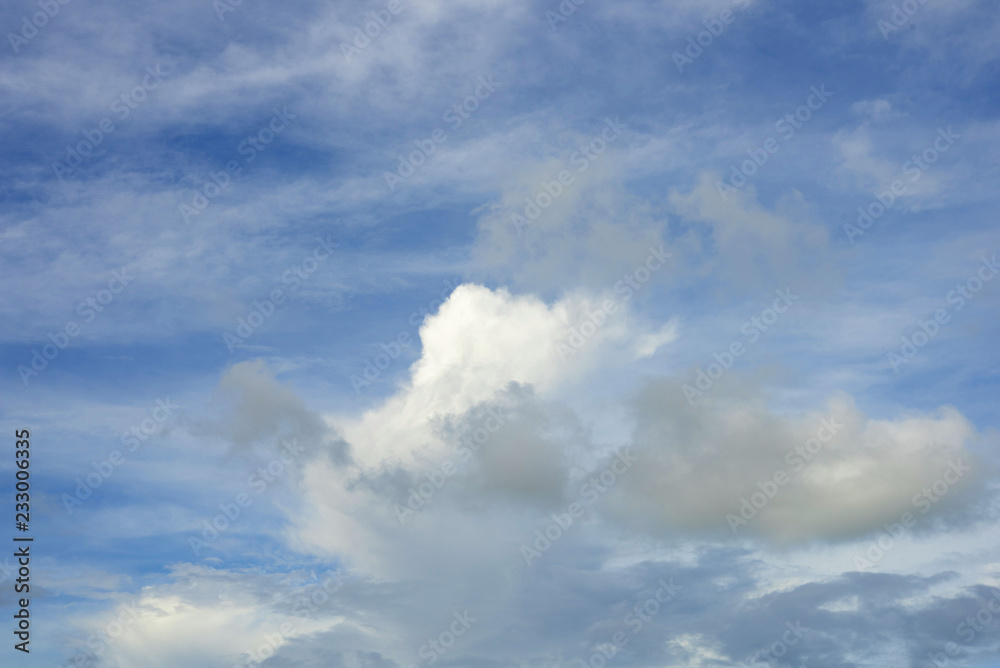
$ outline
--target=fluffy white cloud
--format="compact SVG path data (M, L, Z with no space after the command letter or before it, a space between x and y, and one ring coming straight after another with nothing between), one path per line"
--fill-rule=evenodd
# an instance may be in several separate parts
M134 597L124 599L108 611L90 616L85 629L90 638L89 649L82 649L80 656L87 656L92 652L103 664L125 668L164 668L180 665L217 668L229 668L240 655L254 654L265 658L295 639L331 629L345 622L342 616L313 614L316 604L295 605L296 597L324 591L329 598L344 582L334 575L312 583L299 575L287 578L284 591L273 578L185 564L172 567L170 584L146 587Z
M433 457L443 451L443 443L434 435L431 420L464 413L474 406L492 399L511 383L531 385L542 397L573 381L579 380L598 363L618 359L615 353L624 351L627 359L638 352L646 355L677 337L675 323L654 333L643 331L634 323L623 295L574 293L550 305L532 295L516 296L504 289L492 290L480 285L466 284L458 287L435 315L429 316L421 328L422 356L411 368L411 379L389 400L358 418L335 419L359 462L370 468L389 461L410 464L423 457ZM598 320L608 299L615 303L614 313L604 314L601 324L588 326Z

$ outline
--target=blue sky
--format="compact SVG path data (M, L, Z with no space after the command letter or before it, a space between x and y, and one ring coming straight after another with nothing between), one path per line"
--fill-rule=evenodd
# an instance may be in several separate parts
M729 0L630 1L408 0L327 3L179 2L163 5L15 1L0 9L6 44L0 50L0 272L0 349L3 428L32 430L34 536L31 656L6 648L2 665L231 668L473 666L999 666L1000 565L997 561L998 313L999 17L986 0L831 1ZM14 610L11 575L0 569L0 606ZM13 481L12 457L0 469Z

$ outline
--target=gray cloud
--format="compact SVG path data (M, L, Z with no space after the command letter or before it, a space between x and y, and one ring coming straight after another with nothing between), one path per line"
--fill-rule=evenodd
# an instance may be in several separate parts
M213 399L215 416L200 422L195 431L202 435L218 438L231 445L235 452L248 452L260 447L266 450L279 449L283 440L295 440L303 450L312 454L325 453L340 465L350 462L350 448L323 419L319 413L309 409L293 389L278 382L273 373L262 360L234 364L223 374Z
M921 520L927 512L967 506L969 502L985 500L985 464L979 463L972 447L980 438L970 423L953 408L944 407L930 415L911 415L892 420L878 420L865 416L847 395L834 395L825 409L794 416L776 413L765 404L761 387L729 383L717 385L689 405L681 381L665 378L648 382L637 394L632 407L635 415L634 449L644 463L615 490L613 500L617 518L668 536L673 531L723 531L730 535L758 535L782 542L822 538L839 539L859 536L908 513Z

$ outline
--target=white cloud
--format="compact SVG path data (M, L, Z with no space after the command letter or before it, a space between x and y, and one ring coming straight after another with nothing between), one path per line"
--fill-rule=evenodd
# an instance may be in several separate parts
M345 621L336 615L306 617L292 613L292 592L316 590L320 585L301 581L287 582L288 592L277 590L272 594L281 605L275 606L261 596L267 588L276 589L278 584L243 573L183 564L172 568L171 583L146 587L133 598L124 598L119 605L104 613L91 615L86 624L86 632L92 640L91 650L95 650L103 665L114 665L123 668L165 668L182 665L203 668L230 668L240 655L271 645L270 653L295 639L331 629Z
M676 320L672 320L661 327L659 331L641 336L636 343L635 350L635 354L637 358L646 358L652 356L662 347L677 340L679 333L679 325Z
M411 464L419 458L439 454L444 447L432 432L431 419L459 415L492 398L511 383L530 385L543 397L584 374L618 349L642 345L646 351L653 342L660 346L675 336L671 325L652 336L634 327L623 298L617 296L618 309L571 355L570 332L588 320L586 314L600 309L609 296L576 293L550 305L533 296L514 296L505 289L491 290L480 285L466 284L458 287L435 315L428 318L421 328L422 356L411 368L411 379L390 399L356 419L344 418L334 420L353 447L356 459L368 468L389 461Z
M892 104L887 99L874 99L872 100L862 100L855 103L851 106L851 111L857 114L865 117L873 121L882 121L897 117L901 114L892 108Z

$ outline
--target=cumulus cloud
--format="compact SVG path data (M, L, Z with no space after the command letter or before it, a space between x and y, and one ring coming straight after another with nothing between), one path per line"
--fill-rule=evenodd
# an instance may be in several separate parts
M521 572L514 581L475 580L476 597L454 577L449 581L376 582L345 577L320 604L301 604L324 587L325 576L311 577L300 569L283 576L178 565L170 570L171 582L147 587L130 604L125 631L104 644L103 661L128 668L188 665L200 668L220 668L263 656L265 666L398 668L425 661L431 656L465 666L559 662L576 664L608 651L618 633L629 641L616 647L614 658L621 666L666 665L697 667L767 660L767 652L802 665L854 666L858 651L882 665L915 665L950 646L949 656L972 658L989 652L992 642L985 625L965 621L1000 596L997 586L955 587L955 573L936 573L929 576L855 572L803 582L775 582L761 572L758 555L730 548L702 547L686 558L675 555L601 568L590 562L563 561L562 567ZM431 644L450 630L456 614L472 622L464 634L446 640L447 652L437 652ZM88 628L100 635L122 613L118 607L91 617Z
M634 453L643 463L615 491L616 515L663 536L682 531L724 530L742 536L760 536L780 542L857 537L907 513L917 516L952 505L968 489L977 487L982 472L970 447L978 436L972 424L954 408L943 407L929 414L911 414L892 419L874 419L866 416L846 394L832 397L825 408L800 415L777 414L758 396L717 387L690 405L679 382L661 378L646 385L635 399ZM924 498L922 491L942 480L937 491Z
M823 409L800 415L768 408L758 389L717 387L694 406L688 405L679 382L653 379L630 402L634 429L628 444L638 464L611 488L609 505L599 504L533 566L525 567L518 548L573 500L574 484L605 460L608 445L595 442L585 419L546 397L562 378L552 362L547 375L527 365L498 369L504 354L509 360L538 347L538 340L514 329L552 333L553 307L478 286L463 286L420 330L426 346L410 382L373 414L399 412L396 399L440 446L405 457L395 450L338 464L328 458L311 459L301 472L301 502L290 517L284 541L298 553L342 562L359 581L338 591L320 614L306 618L289 611L308 581L190 566L176 567L171 583L144 589L129 633L108 648L108 655L124 666L221 665L274 639L272 662L302 665L407 665L463 611L478 620L449 658L474 666L488 657L533 662L547 656L589 660L619 629L632 634L629 611L651 598L664 579L677 583L679 594L642 626L620 658L624 666L659 661L695 666L738 660L768 647L762 638L784 634L786 622L800 622L814 631L789 653L804 660L841 657L845 662L852 649L836 629L857 628L874 650L886 657L929 650L949 640L944 632L924 641L876 651L872 619L884 620L878 609L893 609L922 625L934 616L955 614L971 604L967 593L914 610L905 606L950 579L947 575L921 579L863 573L790 586L787 581L769 582L745 551L699 547L691 553L650 561L650 544L637 550L634 542L640 534L652 537L652 546L706 532L731 541L726 513L740 514L740 499L761 491L758 482L775 480L780 469L789 478L738 532L784 543L812 539L851 539L906 512L920 513L911 500L915 492L943 477L953 460L972 467L933 510L948 507L978 490L978 469L968 444L978 436L964 416L950 408L887 420L866 417L848 396L834 396ZM277 381L259 361L229 369L220 385L234 417L258 410L260 434L328 434L293 390ZM402 523L393 509L420 483L436 488L424 507ZM176 639L210 629L214 646L185 645ZM251 445L257 441L230 424L230 439ZM560 612L566 623L554 624L545 611ZM480 398L460 402L449 389ZM444 460L456 464L453 473L441 473ZM883 633L897 628L892 623L878 621ZM109 619L95 617L94 629Z
M0 125L11 130L0 237L6 267L0 338L40 351L118 267L137 266L137 277L30 389L7 393L68 462L37 481L42 511L89 466L98 469L132 418L100 417L101 407L62 408L79 386L124 403L221 378L204 414L122 467L69 519L43 512L46 533L86 576L69 581L40 574L39 619L59 619L73 651L123 614L97 610L99 601L130 602L129 627L93 659L116 666L228 668L268 643L267 667L398 668L426 662L428 648L465 610L478 621L435 664L477 667L597 665L618 631L628 638L608 666L731 666L768 648L798 622L809 630L782 658L801 666L915 665L961 639L961 659L988 662L990 633L961 638L955 629L997 592L996 538L975 521L999 511L987 485L989 449L979 447L990 419L990 293L985 289L895 380L872 362L907 332L953 270L992 241L988 205L949 220L917 220L898 236L870 234L847 256L827 231L900 173L907 157L932 142L940 119L953 118L964 143L900 195L908 205L990 202L997 127L956 107L989 77L998 47L996 11L983 0L924 3L907 27L883 39L876 22L892 13L895 0L872 0L836 10L782 12L755 0L583 3L555 26L545 14L575 3L465 0L410 1L360 52L343 52L385 0L271 7L243 2L219 21L211 2L162 4L145 13L121 2L63 6L17 57L0 62L0 88L9 94ZM386 396L349 395L354 350L373 350L424 297L411 295L458 272L467 280L419 328L418 358ZM677 373L760 310L760 295L790 288L803 302L727 372L727 379L689 405ZM829 86L866 99L836 98L742 188L722 197L715 172L765 139L779 113L801 102L802 87L829 77ZM308 254L317 234L336 237L339 251L242 347L226 355L220 338ZM69 178L57 181L50 167L158 63L170 73ZM874 573L858 573L849 553L908 511L919 521ZM197 566L162 562L192 557L188 542L242 492L254 499ZM288 439L308 452L272 490L259 495L247 478ZM620 449L637 462L566 528L569 507ZM234 158L244 168L190 225L176 208ZM296 115L252 165L236 147L265 123L275 104ZM440 126L449 133L414 174L388 194L384 176ZM441 115L489 74L499 89L455 130ZM353 577L312 616L294 610L333 566ZM747 368L774 361L780 389L739 382ZM610 118L626 128L600 155L581 159ZM759 61L761 40L783 44L786 77ZM638 616L666 580L680 590L648 620ZM690 39L700 56L680 73L671 54ZM169 351L180 342L183 355L135 353L134 345ZM521 547L553 542L527 565ZM276 545L295 554L276 563L265 556ZM178 400L194 413L200 389ZM22 10L10 8L6 23L16 30ZM264 349L268 363L239 356ZM838 293L840 269L852 288ZM956 159L969 178L947 170Z
M418 457L433 457L445 447L434 434L430 420L461 415L476 405L492 399L511 383L529 385L543 396L583 377L587 370L616 357L616 351L631 358L636 345L646 354L674 338L673 327L652 334L641 330L630 316L628 303L622 295L575 293L550 305L531 295L515 296L505 289L492 290L481 285L463 284L454 291L436 314L427 318L420 330L422 356L411 368L409 380L383 404L356 418L335 419L360 462L369 468L387 460L411 463ZM616 305L614 312L591 318L590 314L601 312L609 299Z
M320 578L298 569L282 578L244 571L216 569L188 564L177 564L170 568L169 583L146 587L133 596L124 596L110 609L90 615L83 630L90 636L87 648L81 648L77 656L86 661L99 661L99 665L115 665L124 668L163 668L180 665L221 668L244 663L252 656L267 658L289 642L331 629L346 622L327 602L344 586L345 579L339 573L328 573ZM308 600L322 590L322 607Z
M647 353L674 337L673 326L650 333L636 325L622 296L616 297L618 307L596 325L589 315L601 310L611 297L576 294L549 305L534 296L513 296L506 290L465 283L454 290L436 314L429 316L420 329L422 353L395 394L360 416L331 415L328 419L350 445L354 465L340 470L325 462L314 462L304 473L306 515L296 519L295 540L329 555L342 554L380 573L399 572L400 514L414 490L433 476L448 476L448 489L430 504L444 513L429 518L425 512L416 523L460 525L477 535L482 530L475 513L456 512L455 500L468 509L490 508L494 502L515 507L552 508L562 498L570 469L591 456L593 448L582 420L554 400L561 390L584 380L592 371L635 359L637 347ZM431 531L425 539L406 533L408 550L423 551L415 546L426 540L426 552L439 555L456 542L454 534L444 538ZM469 561L458 555L476 553L491 543L486 536L478 546L475 540L447 552L448 563ZM503 531L493 524L494 537L508 531L512 541L522 536L524 517L514 512ZM445 461L455 464L457 473L441 474ZM485 445L474 440L480 430L489 440ZM483 429L491 421L502 428Z

